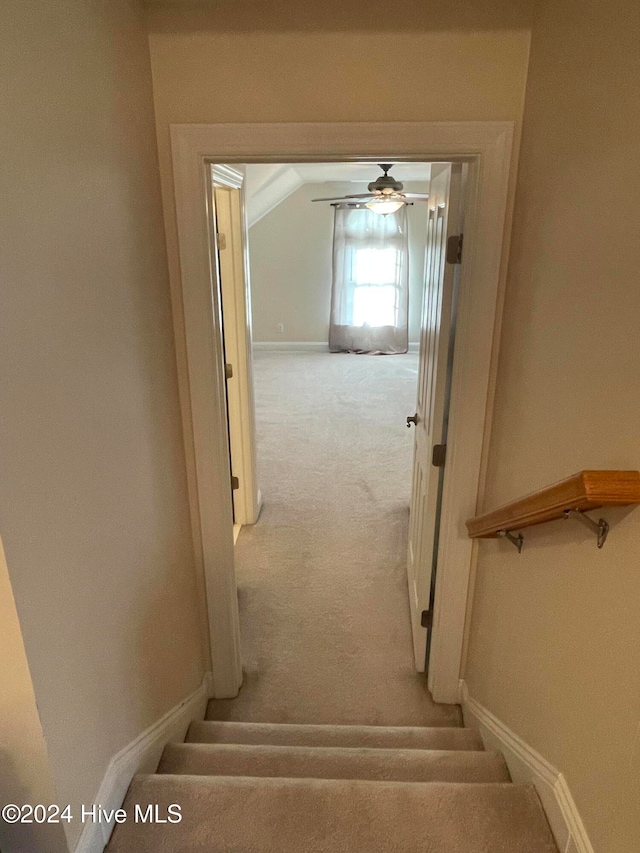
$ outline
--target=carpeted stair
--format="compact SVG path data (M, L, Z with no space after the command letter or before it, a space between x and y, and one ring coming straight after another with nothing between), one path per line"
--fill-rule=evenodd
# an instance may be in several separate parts
M181 823L136 823L133 819L116 826L107 853L344 853L558 853L534 788L512 784L502 755L484 750L477 733L458 727L432 728L270 724L207 721L191 724L185 744L168 744L155 775L139 775L133 780L123 807L133 816L135 804L157 804L161 815L171 803L182 806Z

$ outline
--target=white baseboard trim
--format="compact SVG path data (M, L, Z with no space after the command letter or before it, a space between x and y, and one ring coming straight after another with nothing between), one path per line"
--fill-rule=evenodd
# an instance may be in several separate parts
M258 342L254 341L252 345L254 351L259 352L314 352L316 351L329 352L328 342L287 341L272 341Z
M563 774L549 763L544 757L526 743L480 703L470 696L465 681L460 681L460 697L466 726L480 731L485 746L489 749L497 749L503 754L514 782L534 785L540 798L560 853L595 853Z
M132 779L136 773L154 772L166 743L183 741L190 722L204 718L207 702L213 692L212 675L208 671L199 687L182 702L175 706L121 750L111 759L95 799L94 803L108 810L120 808ZM102 853L109 840L114 824L86 823L75 848L75 853Z

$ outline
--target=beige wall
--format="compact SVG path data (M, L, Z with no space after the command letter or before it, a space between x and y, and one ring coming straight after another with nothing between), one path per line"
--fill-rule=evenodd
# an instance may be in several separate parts
M330 182L318 184L305 184L252 227L249 233L253 340L258 341L328 341L332 267L333 209L328 203L311 204L312 198L340 196L350 192L366 192L366 184L354 191L354 183ZM424 259L427 205L417 203L408 208L410 292L409 305L409 340L418 341L424 277ZM405 190L413 192L428 191L428 183L406 182ZM278 323L284 324L284 333L278 333Z
M485 506L486 510L585 468L640 469L640 349L639 224L640 220L640 110L640 8L635 0L542 0L534 26L513 239ZM521 557L507 542L481 542L466 676L472 694L565 773L596 851L626 853L640 849L640 572L638 568L640 509L602 512L613 528L602 552L596 549L595 537L575 522L558 522L527 531Z
M2 628L2 641L0 647L0 803L53 805L59 803L55 793L46 746L40 720L2 545L0 539L0 624ZM49 853L66 853L67 847L62 823L54 824L10 824L0 819L0 848L7 853L33 853L40 850Z
M127 0L54 0L45 4L7 0L2 4L0 74L3 81L0 110L2 270L0 354L2 391L0 518L8 565L59 802L92 801L111 756L199 685L203 672L195 585L157 165L147 41L138 5ZM68 831L73 841L82 827L75 821Z
M331 4L322 4L311 11L306 4L258 4L252 16L242 15L250 4L228 1L205 7L148 4L148 17L159 140L165 169L168 164L168 123L175 122L438 120L475 119L516 120L521 117L530 30L530 0L492 2L484 0L454 6L441 0L413 4L413 14L403 7L403 15L390 16L388 5L361 2L336 4L354 13L350 21L339 14L325 14ZM295 5L305 14L295 26ZM465 15L464 5L475 6L476 15ZM391 55L396 61L380 61Z

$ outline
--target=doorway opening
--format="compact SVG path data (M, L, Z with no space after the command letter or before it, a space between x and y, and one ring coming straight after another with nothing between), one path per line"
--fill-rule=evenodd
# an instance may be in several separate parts
M448 162L468 165L464 231L464 255L461 267L448 430L448 445L438 548L438 581L432 619L432 641L429 659L429 689L437 702L455 703L459 697L474 550L463 521L476 513L483 463L486 456L486 424L491 405L497 357L495 342L502 301L509 220L508 197L510 184L513 125L508 122L426 123L353 123L173 125L171 130L177 242L180 263L171 269L186 448L198 576L204 590L214 697L235 697L243 680L232 524L231 475L225 391L225 367L221 315L220 272L215 255L215 234L203 211L212 209L211 172L212 163L241 164L251 163L336 162L380 163L380 151L394 152L391 162Z
M425 677L437 565L437 532L443 489L443 463L453 351L458 258L447 258L446 241L462 229L462 164L405 162L392 169L406 199L398 209L382 215L360 201L374 172L371 163L247 164L236 169L212 166L214 249L220 280L236 548L245 687L233 706L235 719L377 724L380 718L398 725L447 725L456 711L433 704ZM249 360L235 368L241 351ZM225 703L211 712L225 714ZM255 426L256 441L247 441Z

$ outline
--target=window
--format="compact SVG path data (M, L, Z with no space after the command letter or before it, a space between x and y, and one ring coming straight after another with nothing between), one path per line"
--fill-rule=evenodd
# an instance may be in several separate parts
M353 253L353 326L395 326L397 318L397 286L399 258L397 249L392 247L385 249L357 248Z
M365 286L357 287L354 293L353 320L353 326L368 326L372 327L395 326L397 313L397 288L392 285L380 287L371 287Z
M357 286L370 285L383 285L396 283L399 261L397 248L390 248L358 248L355 252L355 281Z
M384 217L362 207L350 207L346 205L336 208L334 234L332 306L329 344L332 351L379 352L405 352L407 347L408 275L408 246L406 208Z
M353 254L353 313L352 322L354 326L368 326L372 327L395 326L397 321L398 274L401 261L398 250L394 247L382 248L370 248L356 248Z

